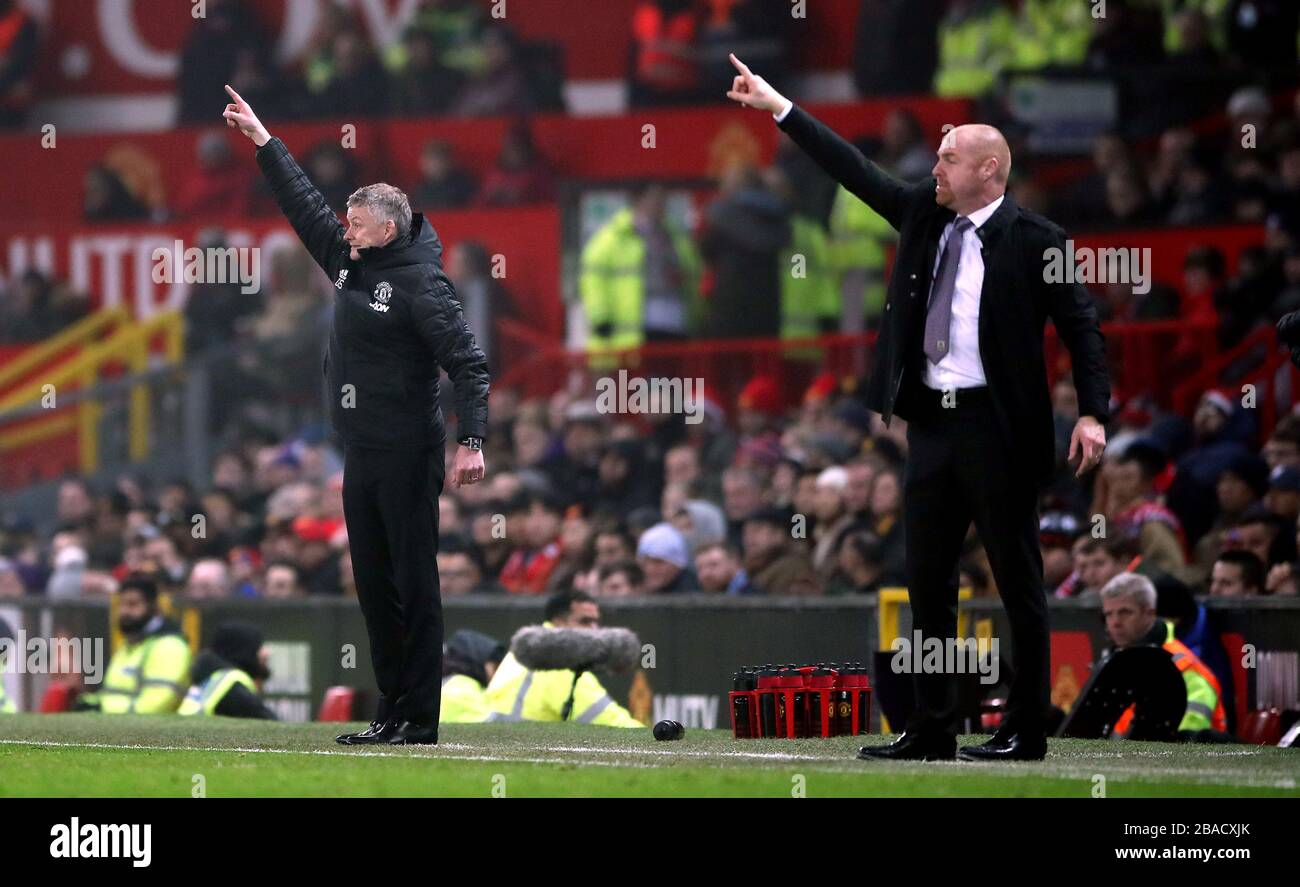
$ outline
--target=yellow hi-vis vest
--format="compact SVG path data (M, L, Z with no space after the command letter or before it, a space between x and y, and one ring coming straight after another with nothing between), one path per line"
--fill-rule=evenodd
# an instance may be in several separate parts
M792 238L790 247L782 258L781 277L781 301L782 307L781 336L785 339L810 337L819 335L824 321L832 321L832 327L838 327L840 302L836 278L831 264L829 239L825 231L813 220L797 215L792 218ZM808 356L815 359L820 353L812 348ZM787 358L796 355L786 352Z
M941 97L976 97L987 93L995 84L999 74L1010 58L1015 27L1014 19L1005 7L995 3L959 19L948 15L939 23L939 62L934 81L934 92Z
M1086 55L1093 29L1090 7L1087 3L1080 4L1074 0L1024 0L1019 12L1011 39L1008 67L1019 70L1037 69L1049 65L1075 66L1081 64Z
M15 702L6 695L3 680L4 659L0 658L0 714L12 714L17 712L17 708Z
M176 634L163 634L148 637L135 644L124 645L113 657L100 689L91 696L99 701L100 712L109 713L128 713L155 714L176 712L189 684L188 676L191 664L190 648L184 638Z
M1187 707L1178 728L1179 732L1212 729L1222 732L1227 730L1226 711L1222 705L1220 688L1217 676L1188 648L1176 639L1173 622L1165 621L1166 640L1162 647L1171 654L1173 662L1183 676L1187 694ZM1128 736L1135 711L1131 705L1116 723L1112 735L1119 737Z
M1230 0L1160 0L1165 23L1164 46L1167 53L1174 54L1182 49L1177 17L1175 13L1182 9L1197 9L1206 15L1209 23L1209 35L1211 44L1220 51L1226 48L1226 28L1227 10Z
M509 652L497 669L486 690L487 700L493 721L536 721L559 722L571 691L575 699L569 718L569 722L616 727L644 727L628 711L614 701L591 672L583 672L574 685L574 671L565 669L551 670L532 670L526 668Z
M588 329L587 349L591 351L633 349L644 343L644 277L645 243L634 224L633 210L626 208L616 213L590 240L581 253L579 287ZM669 230L684 282L682 295L689 323L698 320L699 307L697 297L700 261L690 237L670 226ZM607 324L611 327L609 335L602 335L596 330Z
M257 691L255 682L246 671L236 668L218 668L211 673L202 685L192 685L180 706L178 714L189 716L201 715L215 716L217 707L233 686L241 684L256 695Z
M896 239L896 234L887 221L851 192L840 185L834 200L829 224L830 236L828 258L833 272L836 277L838 291L842 296L846 275L855 270L863 272L864 278L863 301L864 317L870 319L878 317L883 311L885 296L884 272L886 260L885 244Z
M439 723L479 723L489 720L491 711L484 688L476 679L464 674L445 675L442 680L441 701Z

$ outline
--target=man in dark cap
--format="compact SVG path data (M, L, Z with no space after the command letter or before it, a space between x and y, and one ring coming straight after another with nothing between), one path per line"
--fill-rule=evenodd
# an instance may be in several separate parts
M775 595L820 594L822 589L805 547L801 549L792 535L793 524L791 512L779 507L772 506L759 509L747 517L743 526L743 565L759 593Z
M504 644L489 636L472 630L462 629L454 633L445 645L443 657L442 700L439 723L479 723L489 719L491 709L485 693L487 686L507 651Z
M210 647L198 656L192 670L193 683L179 710L180 715L222 716L276 720L276 714L264 704L259 694L261 684L271 674L267 665L268 656L261 631L253 626L241 623L224 623L217 628Z
M1267 492L1265 496L1265 503L1272 512L1287 520L1294 522L1300 513L1300 468L1287 465L1279 465L1270 472Z

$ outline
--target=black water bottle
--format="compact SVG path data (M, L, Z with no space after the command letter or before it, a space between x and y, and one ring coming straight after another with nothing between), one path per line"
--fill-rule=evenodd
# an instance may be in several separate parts
M757 674L756 685L758 691L759 737L775 737L777 733L777 703L776 694L780 670L767 663Z
M733 731L736 738L753 738L754 734L752 691L756 690L756 677L749 668L743 668L734 675L733 686L736 695L733 696Z

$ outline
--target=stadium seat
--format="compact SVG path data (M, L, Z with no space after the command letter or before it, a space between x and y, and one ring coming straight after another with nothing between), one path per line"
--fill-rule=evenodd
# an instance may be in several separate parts
M70 711L77 695L76 689L71 685L64 683L50 683L43 696L39 709L40 713L54 713Z
M1240 732L1240 737L1245 743L1263 745L1277 745L1281 738L1281 718L1279 710L1274 708L1263 710L1252 710L1247 716Z
M347 722L352 720L356 693L354 688L343 686L334 686L326 690L317 720L323 722Z

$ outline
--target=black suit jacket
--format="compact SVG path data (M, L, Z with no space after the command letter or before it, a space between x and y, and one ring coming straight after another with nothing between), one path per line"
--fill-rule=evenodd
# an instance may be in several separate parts
M1082 285L1045 282L1046 249L1065 249L1065 233L1057 224L1018 206L1009 194L988 221L978 229L985 268L979 319L980 354L993 405L1008 445L1033 468L1038 481L1049 479L1055 468L1053 421L1044 355L1045 323L1050 316L1071 355L1080 413L1107 423L1110 388L1103 341L1093 302ZM924 318L940 235L955 213L935 203L933 177L911 185L887 174L841 137L796 105L779 126L830 175L901 232L865 402L889 423L894 414L906 419L915 408L925 366L923 347Z

